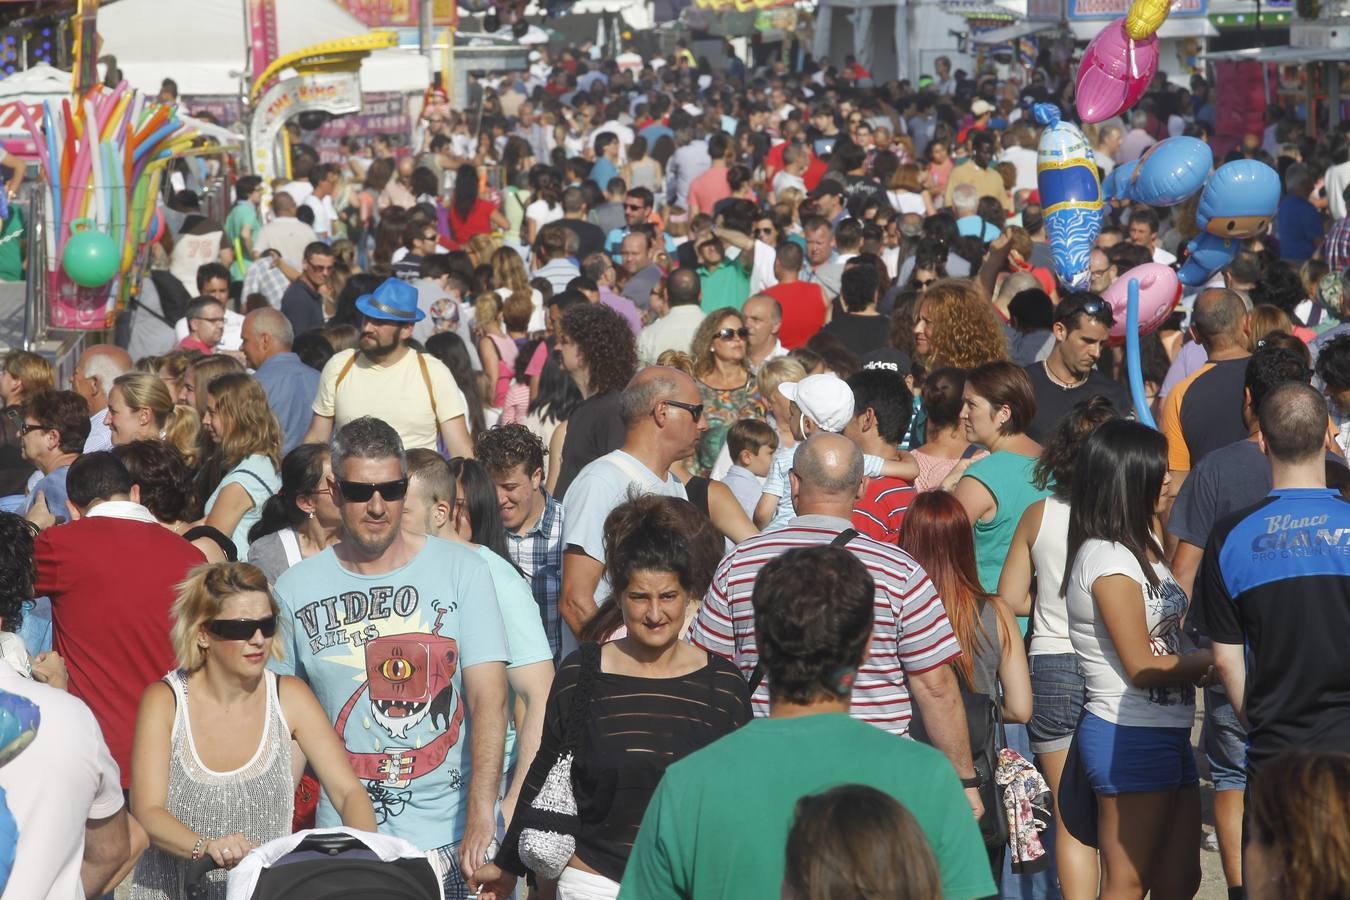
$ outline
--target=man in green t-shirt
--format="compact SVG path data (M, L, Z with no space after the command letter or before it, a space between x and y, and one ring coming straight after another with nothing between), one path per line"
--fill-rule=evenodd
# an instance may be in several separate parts
M720 237L709 237L698 244L696 248L700 264L697 270L700 279L703 310L706 314L728 306L740 310L750 293L750 268L753 262L753 252L743 253L735 260L726 259L725 246Z
M906 806L918 822L938 863L945 899L987 897L997 893L980 831L955 770L939 751L848 717L851 686L865 655L873 623L874 584L862 562L842 548L824 546L792 550L766 565L757 577L753 598L756 638L771 693L770 717L755 721L669 767L648 806L622 880L620 900L663 900L669 898L776 900L780 897L786 842L798 798L844 784L863 784L879 789Z
M233 281L242 281L253 258L253 245L262 227L257 208L262 198L262 179L254 174L240 177L235 184L236 202L225 220L224 230L234 252L234 261L231 266L231 277Z

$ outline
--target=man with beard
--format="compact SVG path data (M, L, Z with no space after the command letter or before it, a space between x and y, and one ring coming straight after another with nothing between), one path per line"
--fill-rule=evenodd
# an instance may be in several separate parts
M272 664L279 673L299 676L311 686L343 741L352 765L370 795L381 833L397 836L437 855L447 898L467 898L466 877L488 857L496 823L495 806L502 773L507 717L506 636L487 564L469 547L410 533L400 527L409 478L403 444L389 423L365 415L341 426L332 445L332 473L326 485L342 515L341 542L291 568L276 584L283 658ZM326 795L320 799L315 823L321 828L342 825Z
M356 307L363 316L359 349L337 352L324 367L313 407L314 416L303 441L326 443L335 429L361 416L376 414L395 428L406 448L436 449L439 437L452 455L471 457L473 448L465 418L465 400L446 366L434 357L416 352L409 344L414 324L426 316L418 307L418 288L397 278L389 278L372 293L357 298Z

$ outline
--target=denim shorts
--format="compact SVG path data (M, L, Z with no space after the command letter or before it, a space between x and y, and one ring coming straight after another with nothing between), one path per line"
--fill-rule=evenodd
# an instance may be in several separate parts
M1033 693L1033 713L1027 725L1032 752L1039 754L1067 750L1071 742L1085 702L1085 680L1078 657L1073 653L1059 654L1037 654L1029 657L1030 674Z
M1204 689L1205 709L1200 743L1208 762L1211 777L1216 791L1245 790L1247 783L1246 769L1247 761L1247 735L1225 692Z
M1190 727L1129 726L1114 724L1085 711L1077 732L1081 760L1093 793L1112 797L1119 794L1158 792L1198 786L1198 775L1190 742Z

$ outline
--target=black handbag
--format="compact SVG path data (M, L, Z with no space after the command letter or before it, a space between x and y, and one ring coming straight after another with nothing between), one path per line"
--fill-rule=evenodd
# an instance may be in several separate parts
M961 687L961 697L966 716L973 764L978 782L976 786L985 810L978 823L986 846L990 848L1005 846L1009 838L1007 818L1003 804L1002 790L993 777L999 762L998 752L1007 746L1000 706L996 698ZM932 741L925 727L917 704L912 704L912 716L909 734L916 740L932 746Z

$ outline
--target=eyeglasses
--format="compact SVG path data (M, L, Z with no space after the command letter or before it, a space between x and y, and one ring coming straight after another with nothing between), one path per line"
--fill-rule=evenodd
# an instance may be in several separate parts
M224 317L210 317L198 316L193 318L197 321L201 321L213 324L219 324L225 321Z
M18 430L19 436L24 436L33 431L38 431L49 430L50 426L25 422Z
M373 483L350 481L338 478L337 483L340 492L345 500L357 503L369 502L377 491L385 501L399 501L405 497L408 487L408 478L402 478L397 480L379 483Z
M714 334L714 339L725 340L730 340L738 337L743 340L747 339L749 335L749 331L745 326L738 329L728 328L721 329Z
M260 631L265 639L275 636L277 625L276 616L272 615L261 619L216 619L207 621L204 626L209 632L224 640L237 641L248 641L255 633Z
M1109 327L1114 324L1114 316L1111 304L1101 298L1093 296L1085 299L1070 299L1061 303L1056 310L1055 321L1063 322L1080 313L1101 321Z
M668 405L676 407L688 411L696 424L702 418L703 410L703 404L690 404L674 400L665 400L664 402Z

